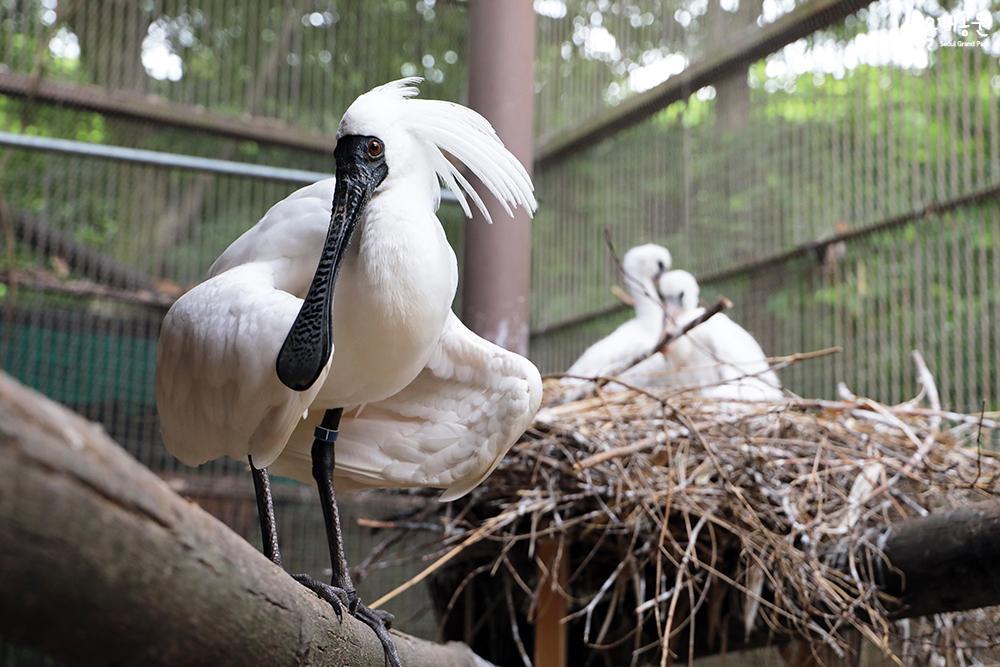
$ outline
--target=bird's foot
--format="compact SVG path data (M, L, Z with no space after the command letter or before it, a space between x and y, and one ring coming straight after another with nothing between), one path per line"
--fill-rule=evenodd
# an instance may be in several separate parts
M344 610L372 629L382 645L388 667L402 667L397 649L388 631L394 619L392 614L383 610L374 610L362 604L356 592L322 582L309 575L297 574L292 577L299 583L312 591L331 606L338 619L342 622Z
M388 667L402 667L399 655L393 640L388 631L394 618L392 614L383 610L374 610L364 605L359 603L356 610L355 617L373 630L383 647L385 662Z
M349 614L354 615L357 604L357 601L352 609L352 595L355 601L357 597L354 592L322 582L307 574L292 574L292 578L299 583L313 592L331 606L339 621L343 621L343 610L347 609Z

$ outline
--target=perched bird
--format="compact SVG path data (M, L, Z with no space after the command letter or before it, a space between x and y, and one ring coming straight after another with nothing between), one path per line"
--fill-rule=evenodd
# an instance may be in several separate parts
M301 574L293 577L332 605L339 617L344 607L378 633L390 665L400 661L386 628L391 616L360 605L345 560L334 487L441 487L445 501L462 496L488 475L531 422L541 399L541 380L532 363L483 339L465 328L450 309L457 287L457 262L437 217L441 182L453 192L467 215L472 215L467 197L490 219L482 199L452 160L465 166L506 207L537 208L530 177L483 117L454 103L415 99L417 77L388 83L360 96L346 111L339 126L335 151L336 176L297 191L274 206L215 261L206 280L179 298L164 318L159 345L156 393L165 445L176 457L193 466L222 456L250 458L265 550L277 564L281 564L267 468L318 484L334 573L331 585Z
M612 333L588 347L566 372L569 376L560 382L566 389L566 399L572 400L587 392L592 383L580 378L615 376L623 372L637 356L651 351L662 336L664 324L664 311L657 292L657 282L660 276L670 269L672 262L671 253L665 248L653 243L631 248L624 256L622 268L627 291L634 303L635 317L622 324ZM633 380L638 383L658 375L664 368L662 356L657 353L622 376L623 381Z
M672 387L699 388L702 395L722 399L757 400L777 400L783 396L777 375L770 368L761 347L751 334L727 316L719 313L692 329L686 334L670 342L663 354L668 368L665 376ZM659 277L658 290L666 313L669 330L678 331L704 313L704 308L698 307L699 285L691 274L682 270L672 270Z

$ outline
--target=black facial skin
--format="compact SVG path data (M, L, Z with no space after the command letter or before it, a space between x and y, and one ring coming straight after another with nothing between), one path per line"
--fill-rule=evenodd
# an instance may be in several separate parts
M664 301L664 295L660 292L659 285L659 280L668 270L665 264L662 260L657 261L658 269L654 275L652 280L655 291L661 302Z
M317 268L300 310L277 356L276 373L281 382L291 389L301 391L309 389L316 381L330 357L332 350L332 297L340 265L359 218L374 191L388 175L384 146L377 137L349 135L339 138L334 154L336 163L336 183L330 225Z

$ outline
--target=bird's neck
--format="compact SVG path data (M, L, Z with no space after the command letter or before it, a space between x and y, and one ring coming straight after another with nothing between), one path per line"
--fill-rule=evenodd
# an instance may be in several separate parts
M640 280L629 284L629 292L633 299L637 319L654 324L658 326L663 322L663 308L656 296L656 289L650 280Z
M409 313L413 310L447 308L453 299L457 277L454 254L434 211L434 201L425 188L405 187L401 184L379 194L367 207L352 256L348 258L356 285L368 292L366 299L386 317Z

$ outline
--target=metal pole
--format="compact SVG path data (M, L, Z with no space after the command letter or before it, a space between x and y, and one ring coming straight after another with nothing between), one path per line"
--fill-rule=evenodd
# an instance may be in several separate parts
M0 145L31 150L105 159L121 162L236 176L241 177L280 181L304 185L311 184L330 177L334 173L318 172L239 162L111 145L12 133L0 131ZM457 204L457 200L451 190L443 189L441 193L442 202Z
M470 11L470 67L469 104L491 122L506 145L530 171L533 159L533 106L535 35L535 17L531 0L472 0ZM472 330L506 348L524 354L528 347L531 222L527 214L518 208L513 221L495 201L485 198L495 224L487 225L478 214L466 228L464 254L463 319Z

